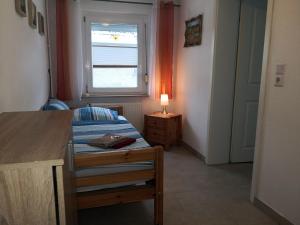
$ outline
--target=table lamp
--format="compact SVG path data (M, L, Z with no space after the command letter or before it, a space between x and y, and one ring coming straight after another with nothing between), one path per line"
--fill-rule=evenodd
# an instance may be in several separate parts
M167 111L167 107L169 104L168 94L161 94L161 106L163 106L163 109L162 114L166 114L164 115L168 114Z

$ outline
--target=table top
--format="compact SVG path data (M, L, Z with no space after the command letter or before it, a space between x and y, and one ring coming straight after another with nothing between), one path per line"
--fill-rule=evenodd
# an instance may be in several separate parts
M172 118L177 117L182 115L175 113L170 113L164 114L161 112L153 112L155 113L147 114L147 116L148 116L160 118L165 118L169 119L167 118Z
M46 163L52 165L62 165L64 160L66 145L69 141L72 130L72 119L73 115L72 111L49 111L45 112L39 111L33 112L18 112L4 113L0 114L0 169L5 166L13 164L40 163Z

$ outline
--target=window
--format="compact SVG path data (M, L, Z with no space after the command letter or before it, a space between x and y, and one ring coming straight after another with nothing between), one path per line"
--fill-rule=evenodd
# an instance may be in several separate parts
M147 17L140 16L116 15L114 16L113 15L98 17L86 17L86 28L85 32L86 48L86 63L87 91L90 93L97 93L103 95L141 95L147 93L147 85L145 77L146 71L146 31Z

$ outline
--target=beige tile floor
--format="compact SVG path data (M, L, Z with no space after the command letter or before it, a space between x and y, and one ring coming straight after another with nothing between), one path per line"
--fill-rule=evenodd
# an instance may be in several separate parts
M173 149L165 154L165 182L164 215L164 225L273 225L278 224L250 203L249 198L252 168L252 164L240 164L217 166L207 166L201 161L188 152L179 147ZM87 210L83 210L79 212L79 225L153 225L153 201L145 201L147 202L113 206Z

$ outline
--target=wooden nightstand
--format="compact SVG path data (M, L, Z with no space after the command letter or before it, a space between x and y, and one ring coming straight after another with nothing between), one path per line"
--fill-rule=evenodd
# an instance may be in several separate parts
M165 115L159 112L160 113L155 113L147 115L144 116L144 134L145 138L149 143L154 144L160 144L164 146L167 151L172 143L180 144L182 136L182 115L177 114L169 113Z

